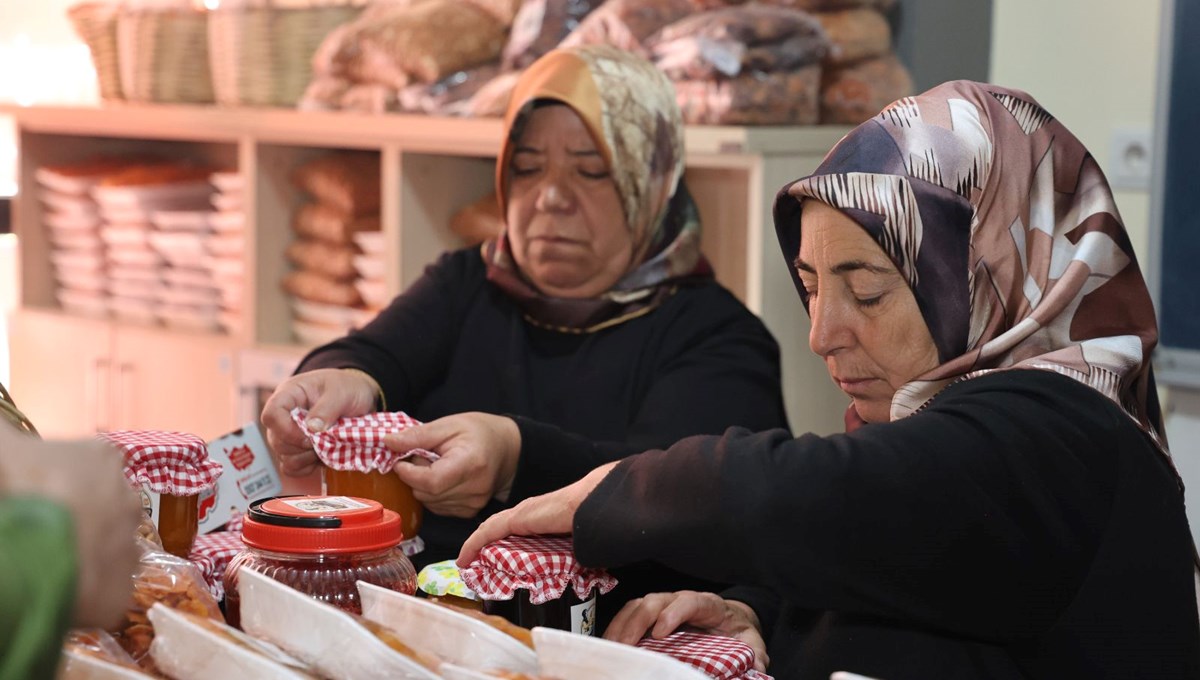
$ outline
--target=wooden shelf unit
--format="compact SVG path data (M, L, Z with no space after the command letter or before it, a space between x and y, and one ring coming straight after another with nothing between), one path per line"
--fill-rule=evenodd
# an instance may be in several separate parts
M240 355L270 350L293 358L305 350L290 339L290 309L278 281L289 267L282 252L291 239L290 218L302 199L287 179L293 166L332 148L373 150L381 154L381 226L385 236L388 292L397 295L441 252L461 245L448 228L449 217L459 208L491 191L502 132L501 120L158 105L112 104L86 108L62 107L7 108L18 129L20 194L13 205L13 224L20 241L21 303L11 326L13 391L33 420L50 436L82 436L104 427L188 429L208 438L238 426ZM242 331L231 335L201 334L70 316L58 308L34 174L40 165L81 160L98 153L135 150L211 161L236 168L245 180L246 268ZM775 241L770 208L779 187L813 170L847 127L693 127L686 131L687 180L704 222L703 247L721 282L761 316L782 346L786 400L793 430L827 433L839 430L846 400L832 385L821 362L808 351L806 319ZM177 377L177 390L158 377L158 371ZM64 353L73 354L73 362L55 361ZM46 333L61 339L44 343Z

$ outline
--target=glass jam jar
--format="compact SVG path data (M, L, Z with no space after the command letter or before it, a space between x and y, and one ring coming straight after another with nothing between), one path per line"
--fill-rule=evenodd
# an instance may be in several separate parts
M168 553L187 559L198 532L198 507L199 495L181 496L166 494L160 494L158 502L157 529L164 548Z
M511 600L484 600L482 609L485 614L500 616L517 625L527 629L538 627L548 627L588 636L598 636L599 632L596 628L596 610L598 595L593 591L587 601L580 600L569 587L558 599L535 605L530 600L529 592L523 589L517 590Z
M418 536L422 520L423 506L415 499L412 489L395 474L391 472L384 473L375 471L365 473L353 470L336 470L328 466L324 470L325 491L330 495L372 499L382 504L384 508L394 511L399 515L407 537L412 538Z
M410 595L416 591L416 573L412 564L398 547L403 537L400 518L375 500L342 496L291 496L259 500L251 505L242 529L242 539L248 548L232 559L225 571L226 617L231 625L240 626L238 572L241 567L252 568L289 586L346 611L360 615L361 609L356 582L360 580Z

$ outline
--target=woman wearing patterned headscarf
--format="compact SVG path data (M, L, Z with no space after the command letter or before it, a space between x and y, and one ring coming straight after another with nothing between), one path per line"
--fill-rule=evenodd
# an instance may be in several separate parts
M683 127L670 83L645 60L608 47L587 47L553 51L528 68L515 89L495 178L507 223L505 233L481 247L446 254L363 330L311 352L296 375L278 389L262 413L271 444L286 473L305 473L317 465L311 449L287 414L293 406L309 408L309 424L369 412L385 404L429 423L392 443L400 451L422 446L444 455L432 467L401 466L398 472L428 509L420 534L427 548L418 563L453 557L478 522L507 504L572 483L598 464L698 433L718 433L735 424L755 428L785 427L776 344L761 322L716 281L699 249L699 223L695 207L683 184ZM579 455L563 456L563 439L587 444ZM622 590L634 590L635 579L625 578Z
M839 669L881 678L1200 678L1200 641L1192 545L1179 481L1167 449L1149 361L1157 334L1151 301L1107 183L1093 158L1070 132L1025 93L979 83L953 82L893 104L846 136L813 174L783 188L774 205L779 240L812 324L810 344L850 400L846 434L825 437L732 431L719 438L698 438L597 469L578 483L492 518L464 547L464 560L489 539L508 533L574 532L576 552L584 564L599 566L651 558L694 574L746 584L722 594L673 593L646 597L619 614L607 636L631 642L648 633L658 637L685 623L747 639L777 678L826 678ZM715 534L727 537L720 549L702 550Z

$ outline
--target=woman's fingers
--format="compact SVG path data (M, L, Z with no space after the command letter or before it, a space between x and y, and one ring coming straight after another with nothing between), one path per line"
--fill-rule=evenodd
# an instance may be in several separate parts
M607 639L631 645L635 644L641 639L656 625L663 610L678 597L680 593L653 593L629 602L616 615L603 635Z

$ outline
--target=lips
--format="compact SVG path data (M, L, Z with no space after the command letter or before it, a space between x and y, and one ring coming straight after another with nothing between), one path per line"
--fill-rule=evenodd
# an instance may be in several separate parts
M872 378L839 378L835 377L834 381L842 391L852 396L859 394L865 394L869 389L876 379Z

